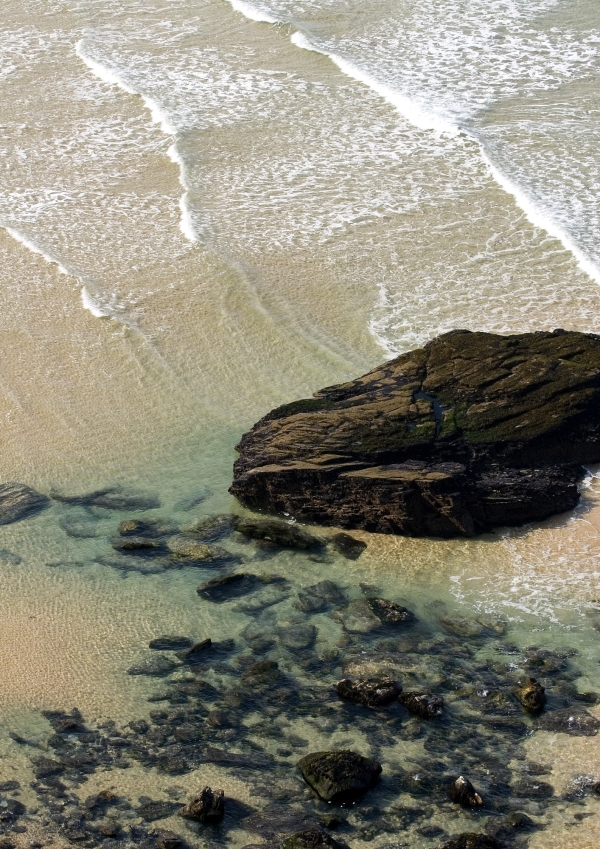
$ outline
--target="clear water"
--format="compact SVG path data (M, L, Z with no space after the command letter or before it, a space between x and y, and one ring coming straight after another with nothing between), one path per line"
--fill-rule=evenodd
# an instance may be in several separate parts
M480 2L270 2L155 0L4 0L0 17L0 74L3 82L0 127L0 268L2 480L20 480L47 492L76 493L114 484L158 493L163 506L153 512L176 523L236 508L227 493L238 437L269 408L354 376L450 327L512 331L562 327L597 332L600 309L599 129L600 21L597 5L587 0ZM95 516L95 537L71 537L63 528L82 514L57 502L35 519L0 528L0 548L20 557L2 559L0 682L2 777L20 779L29 804L32 752L7 736L10 730L44 743L51 731L39 711L77 706L91 723L147 716L156 681L125 674L146 653L147 640L165 631L235 640L258 613L198 599L199 569L126 574L97 561L111 554L110 540L125 512ZM598 593L599 482L590 476L580 511L544 525L464 542L369 538L367 551L354 563L333 555L325 566L286 552L263 561L264 552L231 540L259 570L287 575L291 594L270 612L285 623L297 589L328 576L359 598L361 581L376 584L389 598L405 599L432 628L439 628L432 600L468 616L498 615L510 623L506 639L517 646L577 647L580 692L599 689L597 635L590 613ZM261 806L244 774L213 764L174 779L137 764L91 777L80 796L111 783L126 797L166 798L171 787L221 782L227 793ZM550 764L557 795L581 772L598 777L598 740L537 732L523 742L531 759ZM593 847L600 831L599 804L589 798L538 812L546 828L529 836L529 846ZM357 823L348 843L434 845L437 841L412 831L376 834ZM311 747L347 744L368 752L369 743L358 729L331 735L316 724L302 730ZM321 654L344 637L338 623L323 613L316 616ZM277 643L271 656L311 688L315 681ZM449 834L469 825L443 808L442 825ZM391 757L390 765L425 756L413 745ZM252 841L240 827L225 838L232 847ZM334 684L344 668L335 664L326 673ZM294 773L294 758L275 754ZM188 510L182 501L203 498Z

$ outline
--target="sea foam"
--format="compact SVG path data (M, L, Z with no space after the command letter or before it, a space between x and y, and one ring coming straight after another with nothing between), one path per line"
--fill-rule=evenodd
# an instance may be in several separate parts
M152 98L134 88L113 68L90 56L84 49L84 38L76 44L76 54L94 75L107 84L117 86L128 94L141 97L144 105L150 112L153 123L159 125L161 131L165 134L176 138L177 130L167 112ZM179 169L179 181L184 190L179 205L181 210L180 229L185 238L192 242L198 241L198 235L194 227L187 196L188 189L186 178L184 162L177 149L176 139L167 151L169 158Z
M4 226L5 231L14 239L22 244L32 252L43 257L50 264L56 265L59 272L64 275L69 275L70 273L61 263L43 248L26 236L15 229L7 226Z

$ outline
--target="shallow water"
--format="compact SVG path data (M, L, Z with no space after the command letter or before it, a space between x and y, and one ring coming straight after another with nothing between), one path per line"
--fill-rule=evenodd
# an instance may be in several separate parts
M591 0L413 3L268 2L93 0L4 0L0 22L0 73L3 83L0 134L0 270L2 478L69 495L114 485L157 494L162 506L145 514L186 526L199 517L238 509L227 493L238 437L270 408L359 373L452 327L509 331L566 328L597 332L599 308L598 127L599 17ZM598 691L597 615L600 481L592 474L584 483L581 509L543 524L468 541L394 539L358 534L369 546L356 562L329 551L325 563L291 551L268 551L234 537L223 541L254 573L283 575L290 581L285 599L262 611L233 602L213 605L194 592L215 570L184 567L150 574L106 566L118 525L131 511L86 510L55 501L41 515L0 529L0 714L1 780L19 778L23 802L38 809L27 828L53 829L47 801L30 789L31 763L41 750L10 738L10 731L45 748L51 731L40 710L79 708L92 728L113 719L119 727L165 705L146 701L166 680L126 674L149 655L148 641L164 632L236 641L236 650L209 679L218 688L232 688L249 649L241 634L250 621L287 623L297 591L327 577L358 599L365 582L416 611L422 626L441 635L438 612L498 617L507 623L505 641L518 647L576 648L577 692ZM314 806L295 774L296 758L319 747L377 748L373 717L365 711L352 722L312 721L281 708L281 739L275 745L262 726L222 742L237 752L263 748L275 757L277 780L212 763L173 777L132 759L128 768L100 769L72 790L81 798L109 786L126 798L183 799L204 782L257 809L273 802ZM392 815L395 807L423 806L423 800L395 789L391 776L429 760L422 738L404 739L404 717L389 719L398 739L379 748L385 778L340 833L351 844L433 846L443 838L416 831L435 824L450 834L486 823L436 802L422 820ZM517 755L545 764L557 798L530 813L545 829L524 835L530 846L595 847L600 826L600 803L591 795L561 799L577 773L599 778L597 739L536 731L523 737ZM268 652L308 695L330 690L344 672L345 632L327 611L315 615L314 670L276 641ZM186 834L193 840L241 847L253 839L241 816L222 833ZM499 657L490 635L473 649L473 665ZM255 703L242 725L256 725L262 709ZM307 745L279 755L294 734ZM485 744L507 756L500 734ZM185 829L178 817L155 823ZM140 821L124 809L124 824Z

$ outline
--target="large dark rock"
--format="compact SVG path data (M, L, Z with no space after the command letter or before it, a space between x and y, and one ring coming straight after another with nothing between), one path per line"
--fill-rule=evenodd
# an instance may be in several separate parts
M353 803L364 796L366 792L375 785L382 770L381 765L376 761L362 756L351 751L340 751L336 752L318 752L307 755L297 763L302 775L306 781L324 801L339 804Z
M11 482L0 485L0 525L12 523L21 520L42 510L49 505L49 499L26 485L18 483Z
M506 336L455 330L433 340L423 348L404 354L354 381L317 392L313 398L281 406L260 420L240 441L231 492L248 507L292 516L299 520L378 532L436 536L471 535L502 525L519 525L574 508L578 500L577 481L582 473L581 464L600 461L600 336L561 331Z

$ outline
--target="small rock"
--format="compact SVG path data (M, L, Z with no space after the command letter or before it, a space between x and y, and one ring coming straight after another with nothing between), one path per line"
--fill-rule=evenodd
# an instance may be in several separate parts
M13 566L21 565L23 558L7 549L3 548L4 549L0 549L0 562Z
M149 800L140 805L136 810L138 815L143 819L147 821L153 821L171 816L181 807L176 803L161 801L157 801Z
M174 651L188 649L193 645L192 640L187 637L164 635L150 640L149 647L150 649L164 651Z
M245 686L254 689L259 689L268 686L276 680L280 674L277 662L269 660L263 660L249 666L242 674L240 678L241 683Z
M333 581L325 580L299 591L297 600L293 606L300 611L307 613L312 613L319 612L331 604L341 604L346 602L346 595Z
M205 660L207 652L213 647L212 639L207 638L196 643L184 651L179 653L178 656L183 660L191 664L197 664Z
M493 838L485 834L477 833L464 833L454 837L435 848L436 849L500 849L500 844Z
M398 697L398 701L412 713L424 719L429 719L441 716L443 713L444 704L442 696L415 691L405 691Z
M47 507L50 502L48 498L23 484L12 482L0 485L0 526L22 520L39 512Z
M155 837L157 849L182 849L185 845L184 839L179 835L172 831L166 830L157 830L150 833Z
M220 603L252 592L258 588L263 586L271 580L278 580L275 578L267 578L247 573L235 573L221 576L209 580L199 585L197 589L198 594L214 603Z
M182 527L181 532L184 534L206 542L213 542L228 535L233 531L235 522L235 517L229 514L219 514L199 519L190 525Z
M314 645L317 635L317 629L314 625L308 624L289 622L291 623L283 623L277 627L280 643L285 647L291 650L296 650L308 648Z
M397 698L402 688L395 680L384 678L374 682L358 679L360 680L342 679L336 686L337 694L343 700L373 708L387 706Z
M554 788L549 783L528 779L524 779L513 784L512 789L513 794L519 798L532 799L546 799L554 796Z
M136 554L138 553L151 555L162 554L166 551L161 541L150 537L129 535L131 536L115 537L111 542L113 548L117 551L127 554L131 553Z
M208 785L202 791L183 807L180 809L180 815L187 818L192 819L204 824L217 823L223 819L224 813L224 790L213 791Z
M81 514L64 516L59 519L59 525L65 532L69 536L76 538L93 538L97 535L98 529L98 522L86 511L81 511Z
M125 536L136 536L153 535L157 533L158 526L156 522L146 521L138 519L129 519L121 522L118 529L120 535Z
M367 600L370 607L374 614L384 623L388 625L396 625L409 624L415 622L416 618L412 612L396 603L382 598L372 597Z
M129 727L137 734L146 734L149 730L149 725L147 721L143 719L137 719L139 720L134 720L129 723Z
M50 493L53 499L64 503L86 506L97 506L108 510L131 511L137 510L142 511L153 509L160 507L160 501L157 496L127 490L116 487L112 487L78 496L70 496L55 492Z
M183 536L177 536L170 539L167 544L172 559L179 561L187 565L198 565L219 564L228 562L235 559L231 553L218 546L193 540Z
M297 763L302 775L306 781L324 801L339 804L352 803L362 798L376 783L383 768L378 762L351 751L340 751L336 752L318 752L307 755Z
M483 804L482 797L478 794L470 781L462 776L460 776L450 785L449 794L452 801L464 807L476 807Z
M128 668L128 675L164 676L179 665L169 658L163 655L158 655L142 663Z
M347 849L346 844L334 839L326 832L320 828L312 828L287 838L281 843L281 849Z
M346 533L341 532L334 535L331 539L332 544L337 551L347 559L354 560L358 559L367 546L365 542L357 539Z
M515 696L520 703L527 712L533 714L537 714L542 712L546 703L545 688L534 678L529 678L519 683L519 685L515 690Z
M95 557L96 562L108 567L124 572L136 572L146 575L158 574L164 572L166 567L162 561L153 560L142 556L134 556L136 551L130 551L127 553L121 553L110 556L99 555ZM150 552L138 551L138 555Z
M381 627L382 623L380 619L373 613L372 609L367 600L360 599L351 602L343 609L334 611L330 614L331 618L340 623L347 632L354 633L359 633L366 634Z
M322 545L322 541L308 532L294 524L275 519L253 519L240 517L235 520L235 529L240 533L254 539L263 539L282 547L288 547L303 550Z
M469 638L479 636L483 633L484 627L477 621L458 616L442 615L440 618L440 622L446 631L456 636Z
M535 725L536 729L568 734L572 736L596 736L600 727L600 720L591 715L588 711L579 709L564 709L546 713L536 721Z

